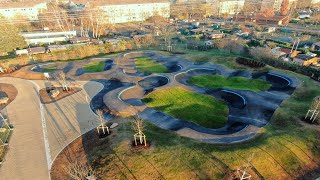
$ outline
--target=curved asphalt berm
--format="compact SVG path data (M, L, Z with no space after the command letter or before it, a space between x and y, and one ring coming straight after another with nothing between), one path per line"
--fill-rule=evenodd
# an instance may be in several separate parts
M212 143L234 143L244 141L254 137L259 133L259 129L267 124L274 112L280 105L282 101L289 97L299 83L297 79L281 74L274 72L269 72L257 74L247 71L237 71L226 68L222 66L208 63L197 65L185 60L172 56L163 56L148 52L145 56L149 56L154 60L160 63L173 65L175 64L182 68L181 71L168 73L159 74L169 79L169 83L159 86L155 85L152 90L169 87L178 86L197 93L206 94L213 96L218 99L227 101L229 105L229 111L228 122L224 127L217 129L213 129L205 128L193 123L172 117L166 114L147 107L141 101L145 94L150 92L150 88L143 87L137 83L133 86L129 88L115 89L112 93L118 94L118 99L111 98L105 99L105 102L114 101L113 106L117 105L123 111L124 107L130 107L135 106L140 109L139 116L151 122L161 128L175 131L182 135L202 141ZM272 87L266 91L258 92L229 89L224 88L220 89L212 89L195 86L186 81L193 76L198 75L204 75L206 74L217 74L228 77L235 76L240 76L248 78L257 78L264 79L272 83ZM126 69L132 62L134 65L134 57L144 56L143 52L133 53L126 55L121 55L118 60L124 62L129 63L125 66L119 67L124 69L124 74L131 77L135 75L131 73L126 73ZM136 94L137 87L143 88L145 93L139 93L141 97L130 98L130 94ZM153 75L145 76L146 81ZM284 86L282 85L284 81L288 83ZM126 94L126 97L122 98L122 94ZM141 75L137 71L135 73Z

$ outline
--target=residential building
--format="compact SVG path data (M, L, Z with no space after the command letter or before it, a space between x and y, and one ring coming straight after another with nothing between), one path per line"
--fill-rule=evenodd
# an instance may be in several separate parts
M276 12L279 12L281 8L281 5L283 0L262 0L261 5L261 12L262 12L268 9L272 9ZM289 8L294 8L298 2L298 0L289 0Z
M297 56L293 58L293 62L299 65L304 66L308 66L313 64L317 64L319 60L319 59L320 58L316 57L306 54L301 54L297 55Z
M76 31L55 32L52 31L35 31L31 32L22 32L21 34L25 39L25 41L29 44L48 44L52 43L59 42L67 41L76 36Z
M76 4L84 4L86 8L92 8L96 10L98 9L105 13L109 22L112 23L123 23L140 21L144 21L150 17L156 15L163 16L161 17L169 18L170 14L170 2L167 0L123 0L119 1L109 0L106 1L98 0L87 1L79 0L72 1Z
M225 15L223 14L232 15L237 14L241 12L244 6L245 0L221 0L219 3L219 15Z
M221 32L215 31L211 32L207 32L206 35L209 39L220 39L225 37L225 34Z
M276 47L277 48L273 48L271 52L273 56L279 58L284 57L288 57L293 58L295 57L300 53L302 52L298 51L292 50L288 48Z
M258 14L254 16L247 16L239 15L235 17L234 18L235 21L240 21L240 22L244 21L249 22L253 22L259 24L276 25L283 26L288 24L290 19L289 16L284 16L276 15L272 17L264 17L263 15L259 14Z
M46 48L44 47L33 47L31 48L24 49L18 50L15 51L16 55L20 55L35 54L39 54L46 53Z
M16 18L23 19L21 18L26 18L26 20L38 20L38 16L40 12L47 8L47 3L44 1L29 1L27 2L12 2L0 3L0 15L6 18L11 19Z

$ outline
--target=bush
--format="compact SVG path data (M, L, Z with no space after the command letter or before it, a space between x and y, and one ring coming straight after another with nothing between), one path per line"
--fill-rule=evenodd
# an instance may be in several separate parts
M260 62L254 60L241 57L238 57L236 60L237 63L247 66L254 68L260 68L265 66L267 64Z

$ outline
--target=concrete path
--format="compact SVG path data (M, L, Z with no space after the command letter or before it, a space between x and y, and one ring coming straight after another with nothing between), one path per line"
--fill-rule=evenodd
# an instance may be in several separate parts
M70 143L81 135L98 126L97 117L90 107L90 101L97 93L103 89L103 85L97 82L77 81L77 86L82 88L81 91L66 97L58 101L48 104L43 104L43 112L46 123L48 141L50 154L49 167L50 169L54 160L61 151ZM35 81L35 82L39 88L45 88L45 81Z
M39 100L38 93L33 84L29 81L13 78L1 78L0 82L3 83L13 84L18 90L18 94L16 98L7 108L8 116L11 122L14 126L14 130L10 142L10 148L0 169L0 179L7 180L44 180L49 179L49 174L43 132L41 114L39 106Z
M53 103L47 104L41 104L39 100L38 90L45 87L46 82L40 80L34 81L30 81L14 78L1 78L0 82L3 83L13 84L18 90L18 94L15 100L7 106L8 116L11 122L15 126L10 142L10 148L6 156L3 164L0 168L0 179L11 180L43 180L50 179L49 173L52 163L59 153L70 143L83 134L94 128L98 125L96 116L90 107L90 101L97 93L103 89L103 85L97 82L89 82L85 81L77 82L78 86L83 90Z

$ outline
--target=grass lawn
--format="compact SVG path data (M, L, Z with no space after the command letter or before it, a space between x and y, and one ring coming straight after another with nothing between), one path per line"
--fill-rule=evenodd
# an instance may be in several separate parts
M195 76L189 79L188 82L202 87L215 88L228 88L242 90L249 90L257 92L262 91L269 89L272 85L269 83L263 80L259 79L249 79L242 77L233 77L227 78L223 76L217 75L207 75L203 76Z
M135 63L138 70L139 71L145 73L151 74L152 73L167 73L168 71L168 69L163 65L147 57L137 57L139 58L135 58Z
M157 90L147 95L143 101L150 107L154 108L158 110L166 113L174 117L195 123L201 126L209 128L219 128L225 125L227 118L228 112L228 108L226 104L210 96L194 93L181 88L175 87L173 88L169 88Z
M85 71L91 73L96 72L100 72L104 71L105 63L104 61L100 62L93 62L86 64L83 68Z
M44 72L51 72L57 70L57 67L48 67L46 68L42 68L41 71Z
M98 139L95 131L81 138L75 145L80 144L85 144L84 153L84 159L88 159L89 163L94 167L97 177L105 177L105 179L167 179L171 180L198 179L222 179L231 171L245 165L247 160L253 157L250 162L254 170L247 171L253 176L252 179L262 179L258 177L263 177L268 180L281 179L292 179L314 168L317 161L319 162L319 154L312 150L314 145L320 142L316 135L313 131L305 131L300 127L296 127L290 130L283 130L275 129L270 126L265 127L265 134L257 139L253 142L235 145L223 146L201 143L179 136L173 132L161 129L145 121L145 133L148 142L152 144L151 149L136 151L131 149L131 145L133 138L133 134L130 123L125 118L119 121L119 127L113 131L114 135L103 139ZM61 153L65 156L69 159L70 153ZM79 153L74 153L76 161L79 157ZM64 164L58 163L59 166L68 165L69 160ZM252 171L258 172L258 176ZM62 168L59 172L64 172Z

